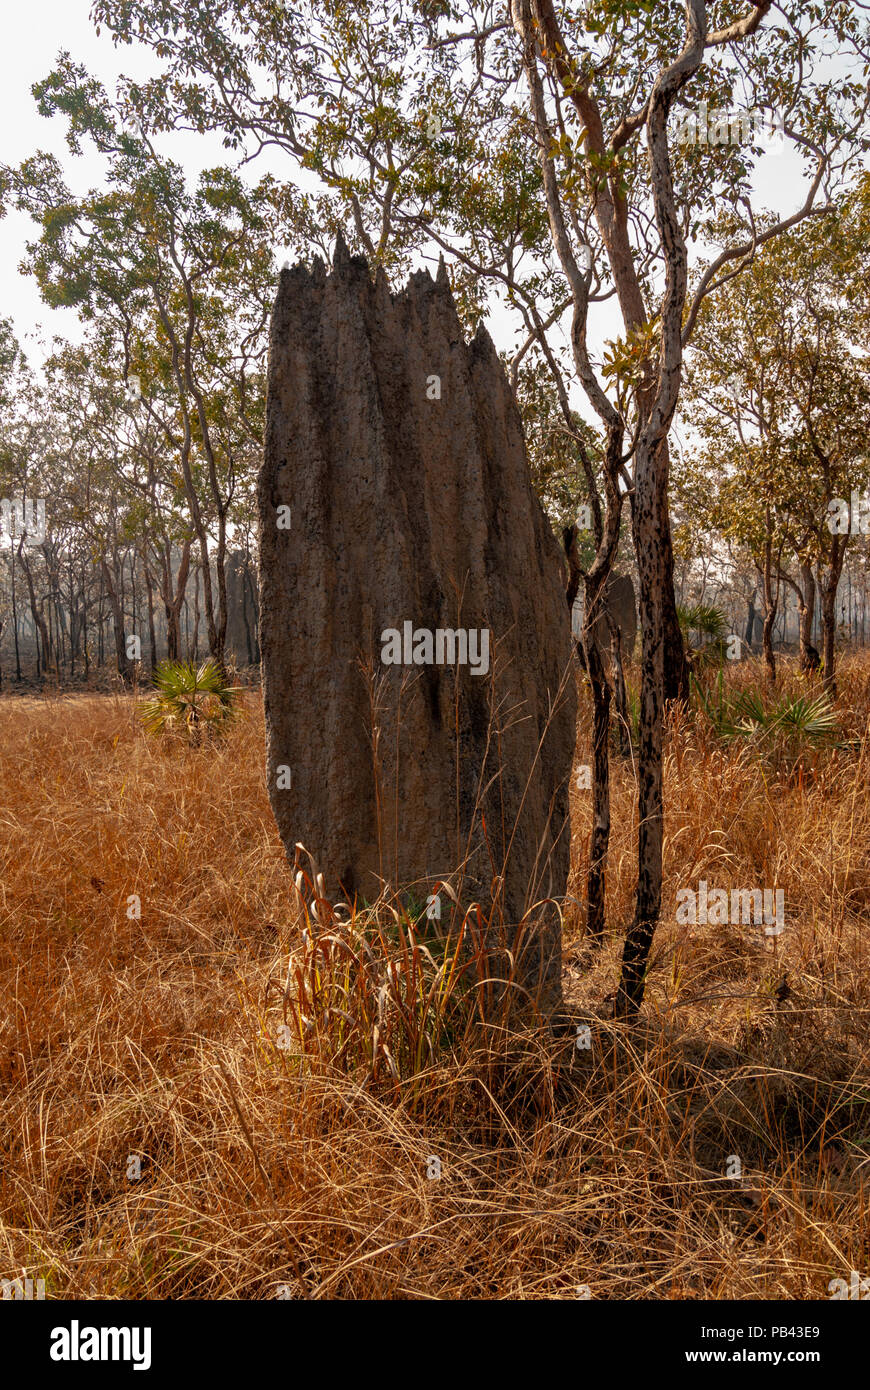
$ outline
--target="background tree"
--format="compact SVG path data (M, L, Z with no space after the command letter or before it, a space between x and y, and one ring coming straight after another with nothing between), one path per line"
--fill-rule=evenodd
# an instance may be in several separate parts
M116 109L86 72L66 58L37 90L42 114L66 113L70 119L69 144L75 151L86 136L108 160L108 187L76 200L67 187L56 159L38 154L4 175L9 198L40 222L41 238L30 246L30 264L48 304L76 305L84 321L98 325L106 352L114 347L118 380L126 390L128 431L124 446L140 465L139 487L153 490L158 481L157 445L174 460L175 482L182 489L198 549L209 650L222 668L227 620L225 568L230 511L241 479L250 491L263 429L265 328L274 284L274 214L268 180L252 191L228 169L205 172L193 194L187 190L181 169L159 157L147 135L125 133ZM164 601L171 618L178 605L164 564ZM104 574L110 604L116 605L109 569ZM212 559L218 595L213 594Z
M866 325L860 300L848 291L861 264L866 268L866 227L856 226L854 199L843 211L792 231L763 249L748 272L728 285L700 313L694 343L691 392L704 442L702 467L716 500L714 522L723 534L750 548L762 580L764 611L764 652L770 674L775 674L772 634L783 579L798 595L802 666L813 666L812 625L816 585L820 592L826 686L833 690L835 669L836 594L850 534L832 529L829 504L869 484L865 439L870 422L870 375L860 344ZM794 578L784 566L784 552L798 574Z

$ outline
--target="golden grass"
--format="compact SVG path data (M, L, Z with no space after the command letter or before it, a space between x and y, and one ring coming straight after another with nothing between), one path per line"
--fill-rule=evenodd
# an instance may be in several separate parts
M844 726L862 749L807 756L803 771L770 769L747 752L717 742L697 718L680 719L668 738L665 908L641 1022L631 1031L606 1021L635 877L632 764L616 761L608 903L612 934L598 953L579 938L576 911L567 915L566 994L592 1045L578 1050L570 1034L471 1032L410 1078L374 1077L336 1062L324 1047L305 1055L276 1045L289 954L300 951L301 909L264 792L262 709L256 696L222 743L200 748L145 737L130 696L0 701L0 1277L45 1278L48 1298L578 1298L783 1298L826 1298L829 1279L870 1272L870 1086L866 931L870 914L870 812L867 795L870 662L856 657L844 663L839 706ZM784 888L787 930L771 943L751 927L675 926L675 891L704 878L713 886ZM581 898L588 831L589 794L575 790L572 893ZM589 729L582 725L577 761L589 761ZM441 1159L441 1179L426 1177L430 1156ZM141 918L127 915L132 894L141 898ZM775 993L786 971L790 995Z

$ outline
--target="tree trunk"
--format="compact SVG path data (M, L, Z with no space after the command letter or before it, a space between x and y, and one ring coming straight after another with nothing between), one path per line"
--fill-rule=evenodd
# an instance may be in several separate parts
M125 683L129 682L131 675L130 663L127 656L126 649L123 614L117 591L105 557L101 557L101 564L105 591L109 602L112 619L116 655L117 671Z
M822 637L823 689L833 697L836 693L835 676L835 665L836 591L826 584L822 590L821 599Z
M689 669L683 637L678 618L674 582L674 561L668 502L669 456L669 441L665 437L659 449L658 476L661 525L661 540L664 569L661 579L661 599L663 619L664 663L664 701L688 702L690 695Z
M606 873L610 834L609 745L611 690L606 677L603 657L597 634L601 617L606 615L606 589L620 535L622 501L619 493L618 478L623 436L620 422L614 421L609 427L604 466L606 505L603 522L597 492L593 493L596 554L589 572L584 575L579 562L576 526L569 527L565 536L569 567L569 582L566 597L570 614L573 609L581 575L584 583L584 618L581 647L593 697L593 817L587 885L586 931L594 944L603 941L606 912Z
M816 584L810 564L801 560L799 564L801 583L796 589L798 602L799 619L800 666L802 671L809 673L818 670L821 663L820 655L812 643L812 636L816 594Z
M82 648L86 681L89 675L90 666L88 640L88 629L87 625L88 611L87 591L84 567L82 565L81 586L82 622L81 626L82 638Z
M668 550L653 461L645 456L644 440L639 441L633 518L635 547L639 576L639 605L642 645L639 742L638 833L638 879L635 912L625 940L620 981L614 1013L619 1017L634 1018L643 1000L648 955L661 909L663 829L663 771L664 617L662 596L666 583Z
M821 600L821 609L823 644L824 676L824 689L833 699L836 694L835 668L836 604L838 590L845 556L848 537L844 535L831 535L827 574L822 574L820 566L819 585Z
M21 672L17 606L15 568L15 549L13 544L11 548L11 601L13 621L13 629L16 669L16 682L21 683Z
M153 580L144 550L142 558L147 597L147 604L150 652L150 671L153 676L157 663L157 647L154 608Z
M249 554L246 550L244 579L242 588L243 600L243 608L249 664L253 666L259 663L260 659L259 645L257 632L255 588ZM248 614L249 600L250 604L251 621L249 622Z
M195 576L194 607L194 622L193 633L189 649L189 660L198 661L198 645L200 614L200 572L202 568L201 564L196 567ZM207 616L208 630L210 634L214 629L213 619L209 620ZM211 600L207 600L207 614Z
M620 755L626 756L631 750L631 730L621 649L621 629L616 624L611 627L611 653L614 699L618 728L618 742Z
M51 645L49 633L44 615L37 603L32 575L29 563L24 554L23 546L25 537L23 535L18 550L18 554L26 580L34 626L42 640L42 672L47 675L51 660ZM37 679L40 674L39 642L37 639Z
M771 531L770 509L767 511L767 532L762 570L762 589L764 616L762 638L762 646L767 675L772 686L776 684L776 666L773 647L773 630L777 614L779 600L780 584L778 578L775 592L773 586L772 561L773 539Z
M590 856L587 880L587 934L596 943L603 939L605 923L605 880L610 830L609 761L609 737L611 694L596 633L596 624L603 613L605 587L610 565L596 574L592 572L584 578L585 607L582 639L586 668L593 697L593 823L590 842Z
M744 636L744 644L747 649L751 650L754 640L755 621L756 617L755 598L757 589L755 589L747 602L747 618Z
M170 543L165 543L161 556L162 562L161 593L163 601L166 623L167 653L168 660L178 661L181 650L180 615L186 600L186 590L189 574L191 542L187 539L183 543L176 582L173 582L172 569L172 548Z

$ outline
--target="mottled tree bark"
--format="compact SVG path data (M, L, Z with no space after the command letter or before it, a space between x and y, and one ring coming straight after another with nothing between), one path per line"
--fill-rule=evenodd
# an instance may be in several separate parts
M639 449L633 522L639 577L639 605L641 632L641 682L638 766L638 877L634 917L625 940L621 976L615 1010L619 1017L633 1018L643 1001L647 961L661 906L663 825L663 778L662 755L664 690L664 624L661 597L666 561L666 554L653 460Z
M661 519L662 549L664 568L661 583L661 600L664 650L663 671L665 701L677 701L688 702L690 694L689 669L682 632L678 619L674 581L674 562L668 498L669 460L668 438L662 442L658 464L659 480L659 511Z
M611 656L615 712L617 717L619 751L623 756L630 752L631 740L631 730L621 648L622 634L618 625L613 625L611 633Z
M112 620L117 669L119 674L125 682L129 681L131 674L130 662L127 657L122 606L114 579L106 560L102 557L101 564L105 592L109 602Z
M776 683L776 666L773 645L773 631L778 609L779 585L774 592L772 573L772 540L769 535L766 542L762 575L764 612L762 639L763 654L768 677L772 685Z
M844 561L848 536L834 533L830 538L827 573L819 566L818 581L821 597L821 610L824 674L824 689L833 698L836 694L835 664L836 612L836 599Z
M805 561L800 561L799 568L801 582L799 586L795 586L797 596L799 613L799 637L801 670L808 673L818 670L821 663L819 652L812 643L816 589L816 584L811 565Z
M682 372L682 331L688 281L687 252L675 203L667 135L668 114L675 95L702 63L707 30L706 7L696 0L687 5L687 41L678 59L657 78L650 96L647 124L651 185L666 274L657 380L650 393L653 401L638 436L633 513L635 550L639 576L639 602L642 644L639 754L638 827L638 878L634 918L626 935L621 976L614 1011L617 1017L633 1019L643 1001L648 957L661 906L663 863L663 726L666 649L666 594L673 595L673 563L667 503L668 455L666 441L679 395Z

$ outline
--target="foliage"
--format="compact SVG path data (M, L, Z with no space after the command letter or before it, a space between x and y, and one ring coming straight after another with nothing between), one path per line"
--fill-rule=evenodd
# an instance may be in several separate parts
M699 603L694 605L678 605L677 612L680 627L687 645L688 654L695 663L716 662L720 664L726 659L726 639L729 633L729 625L726 617L722 610L714 606ZM698 645L691 645L689 639L693 632L699 634L704 640Z
M681 629L686 637L693 631L701 634L709 640L720 640L726 636L728 631L728 621L722 610L714 606L700 603L693 605L678 605L677 613Z
M581 507L589 504L590 496L579 453L582 444L599 485L602 449L600 437L578 414L572 413L570 426L561 412L550 372L537 354L530 355L517 372L517 398L522 418L531 475L534 488L557 531L576 521ZM581 534L581 560L586 565L590 564L594 553L591 531Z
M870 428L870 371L860 346L867 335L867 304L858 284L868 279L866 181L837 207L760 247L747 268L701 308L694 336L687 396L701 445L675 465L676 488L727 544L746 548L760 572L767 564L775 581L779 568L799 562L839 566L848 537L831 535L827 507L833 498L846 498L870 484L866 442ZM719 235L728 235L729 218L723 218Z
M781 695L769 704L763 692L755 688L726 694L721 670L713 689L708 689L695 680L694 687L701 710L718 736L727 740L743 739L758 749L794 753L803 745L830 746L841 738L835 710L829 696L824 692L814 697Z
M204 728L215 730L234 717L237 712L236 697L241 687L231 687L226 677L210 658L198 665L191 661L163 661L155 670L153 682L158 694L141 706L140 715L147 731L152 734L160 734L183 727L192 741L198 741Z

